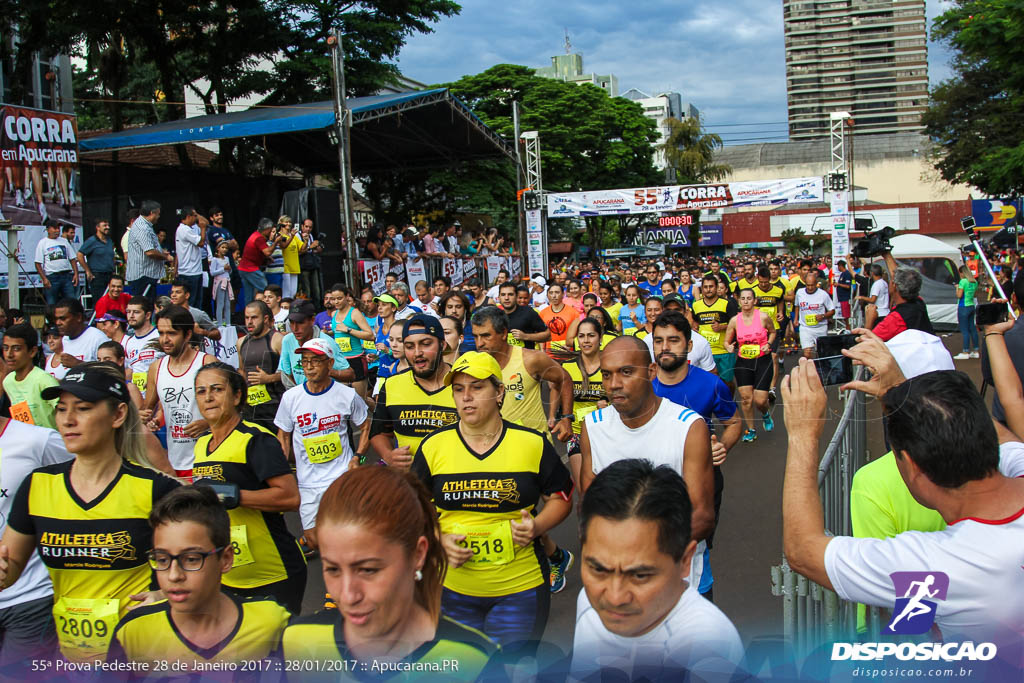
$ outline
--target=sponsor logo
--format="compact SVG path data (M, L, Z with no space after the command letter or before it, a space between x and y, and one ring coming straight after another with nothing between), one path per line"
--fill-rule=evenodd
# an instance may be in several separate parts
M937 643L933 642L915 643L876 642L858 643L838 642L833 644L831 659L835 661L853 660L857 661L872 660L880 660L892 656L899 660L931 661L958 661L962 660L975 661L989 661L997 655L997 645L987 642L978 644L968 641L963 643L957 642Z
M132 543L132 536L127 530L109 533L70 533L44 532L39 539L39 549L41 557L56 559L83 559L97 561L108 566L120 559L131 561L137 560L136 550Z
M464 479L448 481L442 485L442 496L445 501L464 500L476 498L481 498L500 503L505 502L513 504L519 504L520 496L515 478L497 479Z
M917 635L928 632L934 623L937 604L935 600L946 600L949 584L949 578L944 572L894 572L889 576L893 582L896 598L892 613L893 617L883 632L889 634Z

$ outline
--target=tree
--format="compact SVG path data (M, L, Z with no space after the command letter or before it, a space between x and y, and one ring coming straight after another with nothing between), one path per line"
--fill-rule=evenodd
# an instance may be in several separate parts
M947 182L973 185L983 192L995 196L1017 196L1024 192L1024 39L1024 0L959 0L933 23L933 38L947 41L956 53L953 62L953 77L932 90L929 108L923 117L926 133L938 143L931 162Z
M681 120L669 117L665 122L669 129L666 141L660 147L665 159L666 167L674 177L676 183L685 185L710 183L722 180L733 171L729 165L714 163L714 152L723 146L722 140L717 134L705 133L699 118L688 117ZM700 211L688 211L684 213L693 217L689 228L691 253L697 254L700 248Z
M782 231L781 240L789 253L797 255L803 255L810 251L810 239L801 228L790 228Z

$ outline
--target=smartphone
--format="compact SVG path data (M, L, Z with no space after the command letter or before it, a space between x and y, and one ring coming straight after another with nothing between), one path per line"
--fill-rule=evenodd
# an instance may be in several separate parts
M825 335L817 339L817 357L813 362L823 385L830 386L844 384L853 380L853 361L842 354L842 349L852 348L857 343L855 334L843 334L841 335Z
M1005 321L1007 316L1007 308L1006 304L1000 303L987 303L976 306L976 323L979 328Z

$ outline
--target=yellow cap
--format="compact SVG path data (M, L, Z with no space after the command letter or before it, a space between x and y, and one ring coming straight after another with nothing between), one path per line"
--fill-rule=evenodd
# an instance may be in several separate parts
M464 372L478 379L483 379L494 376L499 382L503 380L500 365L492 356L486 353L474 351L468 351L460 356L454 363L451 369L443 379L446 386L451 384L456 373Z

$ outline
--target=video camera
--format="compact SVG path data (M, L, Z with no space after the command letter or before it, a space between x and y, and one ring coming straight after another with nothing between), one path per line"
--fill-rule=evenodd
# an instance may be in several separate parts
M851 251L851 254L860 258L868 258L881 255L891 250L891 239L895 234L895 230L888 225L875 232L864 231L865 237L854 245Z

